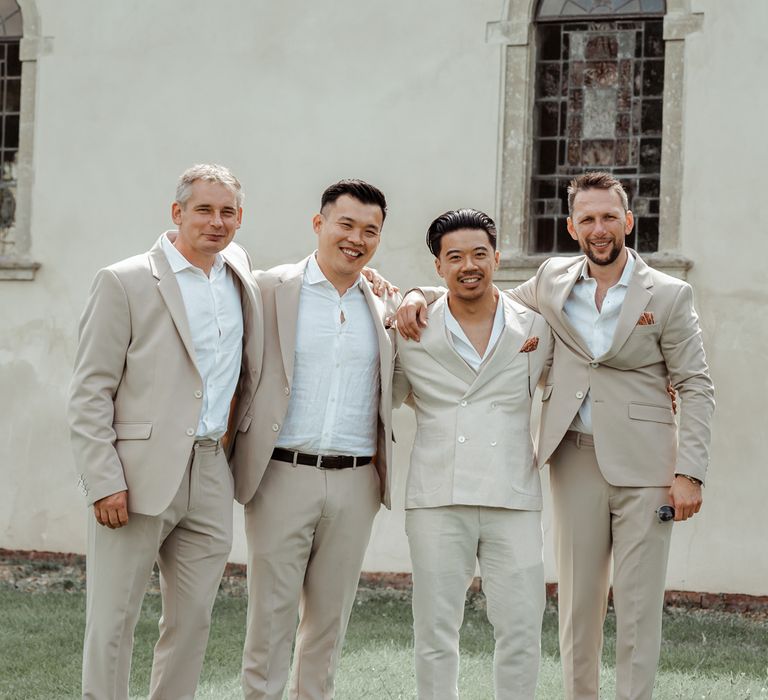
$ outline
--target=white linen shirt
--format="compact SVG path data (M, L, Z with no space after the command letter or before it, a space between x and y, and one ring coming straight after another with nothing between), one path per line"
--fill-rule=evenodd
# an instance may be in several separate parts
M276 445L280 447L314 454L331 455L372 456L376 453L380 368L379 346L373 319L362 289L362 277L341 296L324 275L313 254L308 261L300 293L292 385L287 413Z
M180 288L190 329L195 355L195 362L203 383L202 410L196 433L196 438L218 440L226 432L231 401L239 378L242 358L243 314L240 293L231 271L221 255L217 254L209 276L191 263L173 246L177 232L168 232L161 238L161 245Z
M585 259L581 273L564 304L564 312L573 326L586 343L594 360L609 350L612 343L622 305L626 296L628 284L635 265L635 259L628 250L628 258L619 281L607 291L601 310L597 309L595 298L598 282L589 276L587 260ZM592 407L591 392L588 391L569 429L592 435Z
M491 335L483 356L481 357L466 335L460 324L450 312L449 303L445 304L445 325L450 334L454 349L475 372L479 371L481 365L492 352L504 328L505 323L504 318L503 305L497 299L497 303Z

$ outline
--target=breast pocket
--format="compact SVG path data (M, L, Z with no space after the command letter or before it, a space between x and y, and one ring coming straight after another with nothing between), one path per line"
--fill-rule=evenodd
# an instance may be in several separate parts
M144 440L149 439L152 431L152 422L116 422L113 425L117 440Z

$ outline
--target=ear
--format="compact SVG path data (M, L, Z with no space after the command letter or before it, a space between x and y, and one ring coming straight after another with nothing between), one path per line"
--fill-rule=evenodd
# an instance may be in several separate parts
M578 241L578 237L576 233L574 225L571 217L567 217L567 229L572 239Z
M243 211L242 207L239 207L238 210L237 220L237 224L236 228L238 228L239 229L242 223L242 219Z
M634 224L634 217L632 212L628 210L626 213L625 224L625 236L629 235L633 228Z
M316 234L320 233L324 221L324 217L320 212L313 217L312 222L313 229Z
M500 251L496 250L494 254L494 259L495 263L494 266L494 270L498 270L498 269L500 262Z
M444 278L441 268L440 258L438 256L434 261L437 274L442 278Z
M181 215L182 209L181 205L177 202L173 202L171 211L173 223L178 226L181 224Z

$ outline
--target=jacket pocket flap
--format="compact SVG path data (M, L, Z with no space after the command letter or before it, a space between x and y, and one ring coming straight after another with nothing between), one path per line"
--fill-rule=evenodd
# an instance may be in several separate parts
M553 388L554 385L549 384L551 385L545 385L542 395L542 401L546 401L550 398Z
M249 428L252 421L252 416L246 414L241 421L238 427L238 431L242 432L246 432Z
M657 422L671 424L675 422L674 416L670 407L636 403L629 403L629 417L633 419Z
M118 440L140 440L149 438L152 430L152 422L117 422L112 425Z

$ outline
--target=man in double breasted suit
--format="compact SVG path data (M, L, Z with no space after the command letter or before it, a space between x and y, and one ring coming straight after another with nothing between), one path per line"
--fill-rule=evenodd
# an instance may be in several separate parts
M573 180L569 188L569 231L584 254L574 258L551 258L541 266L536 276L510 293L513 298L542 314L553 329L555 341L552 368L544 388L538 453L541 464L550 461L550 477L555 513L555 549L559 578L560 643L566 699L597 700L603 623L607 604L610 562L613 557L613 595L617 622L616 697L622 700L651 699L661 640L661 618L671 525L656 518L657 508L668 503L675 507L675 520L685 520L700 510L701 490L709 460L710 425L714 407L713 391L690 285L651 268L623 243L634 224L622 185L607 173L588 173ZM677 426L666 392L668 380L681 397L681 416ZM398 326L418 325L413 308L398 319Z
M327 188L313 222L319 249L301 262L254 273L263 298L265 338L262 378L251 403L238 425L233 458L236 499L245 505L245 523L248 548L248 610L242 681L246 699L280 700L289 675L292 642L296 633L292 682L288 696L293 700L323 700L333 697L334 678L373 521L381 502L389 506L391 447L391 391L394 331L385 327L385 320L394 313L396 300L376 298L360 272L378 247L387 206L382 192L360 180L343 180Z
M181 174L171 215L179 230L164 233L150 251L108 266L96 275L82 319L68 411L80 487L95 515L88 521L86 626L83 659L83 697L95 700L127 700L133 637L144 591L156 559L159 564L163 610L151 677L150 698L193 698L204 656L214 598L231 548L233 481L222 443L230 419L239 424L259 378L262 346L261 303L246 252L232 241L242 216L240 183L228 169L217 165L197 165ZM230 417L236 387L240 396Z
M417 686L419 699L458 700L459 632L463 617L465 594L479 560L495 640L494 679L496 699L533 700L539 666L541 626L545 600L540 513L542 497L530 432L531 400L552 348L551 332L543 318L503 294L491 283L499 258L494 221L478 210L464 209L441 214L430 226L427 237L439 273L450 290L429 308L429 324L417 344L398 338L393 400L396 406L406 397L416 411L417 427L406 488L406 525L413 570L413 606Z

